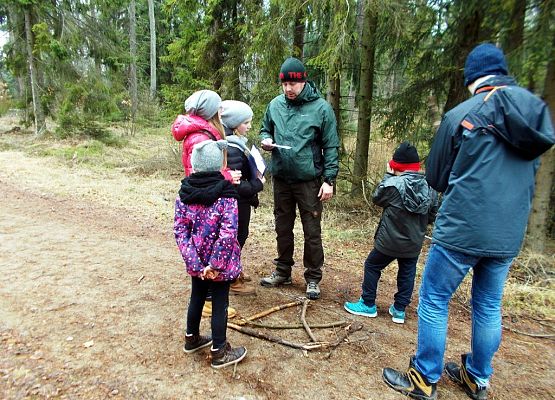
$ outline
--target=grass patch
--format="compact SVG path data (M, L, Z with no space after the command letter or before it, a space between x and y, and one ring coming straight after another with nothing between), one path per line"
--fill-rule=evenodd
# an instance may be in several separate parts
M13 102L11 100L2 98L1 100L0 98L0 116L4 116L13 106Z
M105 147L104 143L98 140L86 140L86 141L78 143L74 145L62 144L62 145L43 148L37 151L37 154L44 156L50 156L58 158L64 161L92 162L101 158Z
M544 287L542 287L520 283L513 280L509 280L506 285L503 305L505 310L512 314L527 316L531 315L544 317L551 320L555 318L555 288L552 283Z

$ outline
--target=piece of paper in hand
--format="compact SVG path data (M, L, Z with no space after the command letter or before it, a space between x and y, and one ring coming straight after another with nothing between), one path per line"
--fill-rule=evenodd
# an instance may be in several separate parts
M251 170L252 170L256 169L260 174L264 175L266 168L266 164L263 157L258 149L255 145L252 145L250 152L249 162L251 163Z
M293 147L286 145L280 145L273 143L273 146L277 148L287 149L291 149Z

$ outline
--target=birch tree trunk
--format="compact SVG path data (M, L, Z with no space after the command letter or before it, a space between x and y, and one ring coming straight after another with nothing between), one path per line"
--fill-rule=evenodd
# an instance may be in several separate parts
M150 96L153 100L156 96L157 81L156 68L156 30L154 8L154 0L148 0L149 19L150 31Z
M376 6L372 0L366 0L364 10L364 18L362 36L362 47L361 58L360 91L358 105L358 118L357 137L351 191L351 196L359 196L362 192L362 186L367 176L369 147L371 128L372 106L374 79L374 69L377 23Z
M24 6L25 32L28 63L29 70L32 93L33 107L35 126L35 135L39 136L43 134L45 130L45 120L40 97L36 66L34 61L33 50L33 35L31 27L31 15L29 6Z
M137 79L137 65L136 67L137 53L136 28L136 5L135 0L131 0L129 7L129 31L130 53L129 82L130 99L131 103L130 124L131 122L130 130L130 134L134 136L135 130L135 122L138 106Z

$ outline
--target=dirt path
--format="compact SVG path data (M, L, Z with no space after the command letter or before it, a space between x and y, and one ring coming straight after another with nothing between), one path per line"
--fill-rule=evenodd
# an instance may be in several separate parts
M346 296L358 296L361 273L354 279L347 274L350 262L334 253L329 254L323 285L323 298L309 308L309 322L345 320L364 322L364 328L336 350L307 353L228 331L230 342L248 346L249 354L233 376L233 370L213 371L205 353L186 356L181 350L183 335L183 316L190 287L171 234L171 217L173 205L172 182L136 180L116 173L109 175L57 163L50 159L29 157L17 151L2 151L0 155L0 382L0 399L36 399L49 398L72 399L305 399L404 399L381 383L381 368L385 366L404 368L415 346L416 316L412 306L405 326L395 326L383 313L376 320L352 318L340 308ZM551 342L505 332L502 348L495 360L492 399L546 399L555 397L553 373L555 351ZM250 239L245 249L245 264L256 280L271 269L270 261L273 249L265 244L272 235L268 209L255 213L253 224L261 234ZM295 269L293 287L281 290L259 288L256 298L231 298L231 303L243 315L250 315L274 305L286 303L303 294L302 271ZM447 357L454 358L467 348L468 314L463 308L453 306ZM378 307L384 311L394 290L394 270L384 275ZM264 320L269 323L298 322L299 308L290 308ZM466 399L465 395L450 383L442 381L439 390L440 399ZM300 343L309 341L303 330L268 332ZM320 340L333 340L340 330L314 330Z

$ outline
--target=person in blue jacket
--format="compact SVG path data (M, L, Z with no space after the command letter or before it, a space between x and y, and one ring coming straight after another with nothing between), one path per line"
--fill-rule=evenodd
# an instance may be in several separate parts
M451 297L472 267L472 309L471 350L461 356L461 364L450 362L445 365L445 372L473 399L487 399L487 390L492 371L492 360L500 344L502 331L501 306L504 285L513 259L518 255L523 240L535 186L535 175L539 165L539 156L555 144L555 137L549 111L545 103L527 90L518 86L513 78L509 76L505 57L502 51L491 43L477 45L467 56L464 71L465 84L473 96L446 113L438 130L427 161L426 178L432 188L444 193L432 236L432 241L420 288L418 311L418 337L416 354L410 359L408 372L402 372L389 368L383 369L383 379L390 387L413 398L436 399L436 384L441 377L447 336L448 307Z

